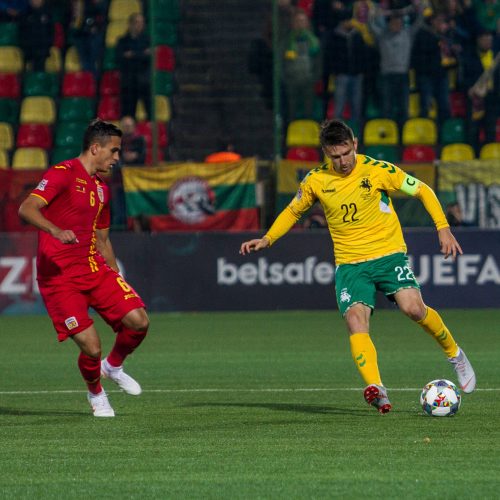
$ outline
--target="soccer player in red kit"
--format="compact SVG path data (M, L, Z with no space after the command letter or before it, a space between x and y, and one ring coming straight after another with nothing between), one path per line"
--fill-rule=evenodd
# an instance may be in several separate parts
M71 338L80 349L78 364L81 373L88 387L88 398L95 417L114 417L114 411L101 384L101 375L112 380L127 393L138 396L141 392L141 386L123 371L122 365L126 357L138 347L147 333L149 322L143 302L136 292L120 275L109 236L110 216L108 187L99 175L108 173L119 160L122 132L114 125L97 119L90 123L84 134L82 152L79 157L59 163L48 170L39 184L18 208L20 217L39 229L37 260L37 270L39 289L60 341ZM101 361L101 346L100 339L88 311L91 306L116 332L115 344L106 359Z

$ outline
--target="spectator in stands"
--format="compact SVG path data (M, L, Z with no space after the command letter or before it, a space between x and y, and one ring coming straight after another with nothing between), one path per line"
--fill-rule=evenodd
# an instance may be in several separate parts
M120 127L123 134L122 138L121 161L121 165L144 165L146 157L146 142L145 137L137 133L135 119L131 116L127 115L122 118L120 122Z
M293 16L291 29L288 35L283 64L283 76L288 108L288 120L291 121L300 118L312 119L313 115L313 110L315 90L315 84L320 74L320 40L315 36L310 27L309 18L303 10L297 9Z
M137 103L139 99L143 100L147 116L151 118L151 97L150 93L151 81L151 54L149 37L145 30L145 23L144 16L139 13L134 13L129 17L127 33L123 37L119 39L116 48L116 60L118 64L121 75L121 115L124 116L128 115L135 116Z
M456 62L455 55L447 37L449 26L443 14L433 14L430 18L417 33L412 50L412 64L416 74L417 87L420 93L420 116L428 118L432 103L432 97L436 100L439 124L443 123L450 115L449 94L449 80L448 71Z
M475 149L478 155L481 145L479 140L480 130L484 126L485 142L496 142L496 123L500 113L500 56L493 53L493 35L488 31L484 31L477 36L475 45L464 53L463 62L463 70L464 86L467 93L467 116L466 120L468 141Z
M351 118L358 128L361 127L363 90L363 80L367 57L367 50L365 42L360 32L351 18L345 18L340 21L332 34L325 50L326 56L330 61L330 71L335 77L335 89L334 93L335 111L335 118L341 118L348 103L351 107Z
M109 5L109 0L72 0L72 18L71 25L74 43L77 49L83 70L92 72L97 81L100 74L103 55L105 34L107 19L107 12Z
M497 22L500 17L500 1L496 0L474 0L473 5L476 12L477 18L483 30L489 31L491 32L495 31Z
M50 52L54 37L54 22L49 8L46 4L45 0L30 0L28 9L24 15L20 18L20 45L24 53L24 58L27 69L37 72L43 72L45 69L45 62Z
M28 0L0 0L0 22L10 22L19 20L20 16L27 10L28 6Z
M476 13L471 0L446 0L444 7L444 13L448 20L453 39L462 46L474 43L475 38L481 27L477 19Z
M409 72L412 46L416 34L423 24L423 16L419 11L414 23L405 26L402 15L383 9L373 9L369 22L370 28L375 35L380 53L380 81L383 116L396 121L400 129L408 118L409 96L410 89L409 84Z

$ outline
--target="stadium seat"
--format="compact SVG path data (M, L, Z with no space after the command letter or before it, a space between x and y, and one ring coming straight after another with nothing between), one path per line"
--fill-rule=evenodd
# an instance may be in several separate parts
M55 134L55 146L61 148L81 148L84 133L88 125L88 122L60 122L57 126Z
M482 159L500 159L500 143L489 143L485 144L481 147L480 152L479 158Z
M77 72L82 71L82 67L79 56L78 52L75 46L70 46L66 52L64 63L64 69L66 73L73 73Z
M440 157L441 161L462 161L471 160L475 159L475 153L473 148L471 145L463 143L457 143L455 144L450 144L446 145L442 148Z
M155 19L154 23L153 36L153 41L154 46L162 45L166 45L172 47L177 46L178 41L177 28L176 24L166 21L159 19Z
M180 6L179 4L180 0L151 0L152 7L158 18L161 19L176 22L180 19Z
M436 158L436 154L435 150L432 146L426 145L411 145L403 147L402 158L402 162L405 163L433 162Z
M158 71L155 74L156 94L168 96L172 95L174 88L174 78L172 72Z
M0 46L19 46L18 31L18 24L14 22L2 22L0 25Z
M156 47L155 68L160 71L173 71L175 68L175 55L174 51L171 47L164 45L160 45Z
M99 91L100 95L120 95L120 72L117 70L113 70L111 71L104 71L100 82Z
M11 150L14 145L14 136L12 126L10 123L4 122L0 122L0 150Z
M49 125L45 124L31 123L25 123L20 125L17 133L16 144L16 148L25 147L37 147L45 149L51 149L53 140L52 135L52 131Z
M464 119L460 118L449 118L443 122L440 132L441 136L440 139L440 143L443 145L455 143L465 143L465 123Z
M12 168L15 169L33 170L40 169L45 169L48 167L48 163L47 154L45 150L41 148L19 148L15 150L12 162Z
M142 4L140 0L111 0L109 7L108 13L108 17L110 21L123 20L127 20L130 15L134 13L142 13Z
M21 105L20 118L20 123L37 123L54 124L56 117L56 107L54 101L51 97L43 96L34 96L32 97L25 97L22 101Z
M121 117L121 112L120 97L111 95L105 95L101 97L98 106L97 114L100 119L110 121L119 120Z
M62 97L95 97L96 93L96 84L95 79L92 73L88 71L80 71L72 73L66 73L63 78L62 89Z
M103 61L102 66L103 71L109 71L118 69L118 67L115 56L115 48L113 47L106 47L104 51Z
M24 68L24 63L23 52L19 47L15 46L4 46L0 48L0 73L21 73Z
M29 72L25 74L23 84L23 92L24 96L49 96L54 98L58 96L59 90L59 77L56 73L42 72Z
M141 135L145 137L147 147L151 148L153 142L152 135L152 125L149 121L147 122L138 122L136 126L136 132ZM158 145L161 147L166 147L168 142L166 126L165 123L157 122L158 132Z
M409 118L403 126L402 137L402 142L404 146L414 144L435 146L437 143L437 127L435 122L429 118Z
M0 121L10 123L11 125L15 125L18 123L19 109L19 104L17 100L13 99L4 98L0 98Z
M398 163L400 160L398 147L390 145L370 145L365 147L364 153L368 156L379 160L386 161L392 163Z
M320 162L321 160L318 148L310 147L302 147L298 146L289 148L286 154L286 159L293 160L305 161Z
M79 121L89 121L95 118L95 100L91 98L81 97L68 97L60 99L58 121L70 122Z
M155 103L156 107L155 112L155 116L156 120L162 122L166 122L170 121L171 115L171 110L169 98L166 96L160 95L155 96ZM146 113L142 99L138 101L136 112L136 121L145 121L147 118Z
M366 121L363 132L363 142L365 146L372 145L391 145L396 146L399 142L399 132L397 123L394 120L382 118L377 118Z
M21 87L18 75L15 73L0 73L0 98L9 98L16 99L20 97L21 91Z
M106 30L105 41L105 47L115 47L119 38L120 38L127 32L128 25L126 20L115 20L109 22Z
M9 167L9 157L8 153L4 150L0 149L0 169L8 169Z
M288 126L286 136L286 147L301 146L320 147L319 138L320 127L318 122L311 120L293 120Z
M60 162L65 160L74 158L80 155L81 149L81 145L76 145L71 147L60 147L56 146L52 151L51 158L51 164L54 165Z
M466 97L464 93L458 91L454 91L450 93L450 110L452 118L466 118Z
M45 65L45 71L52 73L60 73L62 66L62 60L61 51L59 47L51 46L49 56L46 60Z
M146 156L145 161L146 165L152 165L153 163L153 156L152 149L153 148L149 147L146 150ZM163 161L165 158L164 152L162 149L158 149L158 153L157 157L159 162Z

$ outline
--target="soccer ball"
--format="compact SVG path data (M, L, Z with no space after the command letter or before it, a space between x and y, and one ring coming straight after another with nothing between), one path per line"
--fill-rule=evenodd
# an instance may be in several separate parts
M461 396L459 391L455 385L450 381L445 379L437 379L426 384L422 391L420 398L421 405L425 413L430 416L451 416L457 413L460 407L461 401Z

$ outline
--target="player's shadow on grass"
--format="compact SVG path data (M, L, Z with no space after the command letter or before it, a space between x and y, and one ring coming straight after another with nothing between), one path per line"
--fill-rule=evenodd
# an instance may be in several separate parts
M82 411L62 410L36 410L28 409L10 408L0 407L0 416L33 416L63 417L88 416L89 412Z
M378 416L378 413L368 407L364 409L342 408L334 406L288 403L244 403L223 402L219 403L195 403L182 405L188 407L229 407L252 408L260 408L275 411L300 413L319 414L334 415L336 414L362 417L371 416Z

